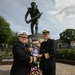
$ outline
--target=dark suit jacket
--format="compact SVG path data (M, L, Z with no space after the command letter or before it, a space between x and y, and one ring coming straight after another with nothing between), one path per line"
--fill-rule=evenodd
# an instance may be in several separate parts
M52 39L48 39L48 40L41 43L40 54L42 54L43 56L40 60L40 68L43 69L55 69L55 59L56 51L56 47L55 40ZM46 53L49 53L50 58L48 59L45 58L44 54Z
M29 63L31 54L30 53L28 49L27 47L26 49L27 46L19 42L20 43L16 43L13 48L13 60L14 58L13 64L11 70L10 75L27 75L30 69L30 64Z

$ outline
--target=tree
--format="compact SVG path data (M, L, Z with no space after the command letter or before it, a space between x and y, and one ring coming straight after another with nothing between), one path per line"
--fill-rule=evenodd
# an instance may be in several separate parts
M66 29L66 30L59 34L60 35L60 39L69 44L70 47L70 42L73 40L75 40L75 29Z
M10 41L11 46L12 45L18 41L18 32L16 32L12 31L12 37Z
M10 24L1 16L0 17L0 44L3 44L1 43L5 44L9 42L12 34L12 32L10 28Z

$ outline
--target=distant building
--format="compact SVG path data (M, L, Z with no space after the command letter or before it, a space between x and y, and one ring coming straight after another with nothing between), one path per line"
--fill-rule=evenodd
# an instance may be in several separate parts
M56 42L57 47L60 48L67 48L69 45L62 40L61 39L57 39Z
M73 48L75 48L75 40L73 40L72 42L71 40L70 46Z

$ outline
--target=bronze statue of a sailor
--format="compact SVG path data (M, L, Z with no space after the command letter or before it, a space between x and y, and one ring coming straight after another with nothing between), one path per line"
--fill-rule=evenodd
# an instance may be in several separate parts
M35 27L35 32L37 35L38 31L38 19L41 17L42 13L40 13L35 2L31 2L31 7L29 8L28 9L25 15L25 21L26 23L30 23L31 21L31 33L34 34L34 25ZM27 20L27 18L30 13L30 15L31 19L29 20Z

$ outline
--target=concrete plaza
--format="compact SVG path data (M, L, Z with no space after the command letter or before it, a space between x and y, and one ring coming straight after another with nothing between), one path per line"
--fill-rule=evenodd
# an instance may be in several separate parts
M60 63L56 63L56 71L57 75L75 75L75 66L71 65L64 64ZM9 75L10 73L11 65L0 65L0 75Z

